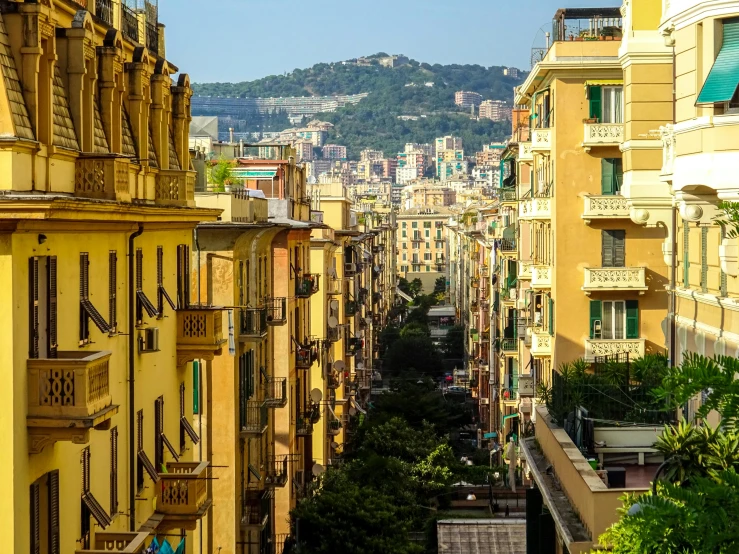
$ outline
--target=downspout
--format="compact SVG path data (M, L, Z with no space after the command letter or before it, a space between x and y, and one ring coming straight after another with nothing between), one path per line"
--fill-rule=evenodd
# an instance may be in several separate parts
M672 244L671 263L671 273L670 277L671 285L671 293L669 299L669 327L670 334L668 358L670 367L675 367L676 363L675 357L676 351L676 300L677 258L677 210L674 201L671 210L671 240ZM676 122L676 58L675 45L673 41L672 50L672 59L673 86L672 97L672 117L673 129Z
M128 357L129 373L128 377L129 399L129 427L128 431L129 441L129 530L135 533L136 519L135 497L136 492L135 469L136 465L135 418L135 364L134 360L135 350L135 342L134 338L135 328L135 312L134 308L135 286L135 271L134 242L143 232L143 227L140 223L138 229L129 236L128 254Z

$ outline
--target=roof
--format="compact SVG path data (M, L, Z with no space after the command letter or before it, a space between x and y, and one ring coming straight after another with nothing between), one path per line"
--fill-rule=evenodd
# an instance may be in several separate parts
M483 552L487 554L526 554L526 521L522 519L453 519L437 521L438 554L468 554L474 552Z
M433 306L429 308L428 317L437 317L456 316L456 310L454 306Z
M562 8L557 11L553 19L587 19L595 17L614 18L622 18L621 14L620 7L602 7L598 8Z

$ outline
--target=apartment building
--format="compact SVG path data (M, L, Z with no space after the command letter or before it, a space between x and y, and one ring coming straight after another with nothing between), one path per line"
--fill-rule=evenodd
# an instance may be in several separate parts
M499 166L501 161L503 151L506 146L504 143L493 143L491 144L483 145L482 151L475 154L476 162L476 166Z
M294 143L295 150L297 159L299 162L308 161L312 161L314 158L314 152L313 145L310 141L299 140Z
M384 153L382 151L369 149L365 149L360 152L360 161L379 161L384 157Z
M437 155L441 152L448 150L463 150L463 143L462 139L458 137L449 136L445 136L436 138L434 144L434 154Z
M435 281L438 277L446 275L447 269L446 233L444 225L452 214L448 208L441 206L424 206L400 211L397 215L397 221L399 233L396 261L400 276L410 280L417 278L422 280L425 291L429 292L433 290Z
M339 145L333 144L325 144L322 149L323 158L330 160L347 160L347 150L346 146Z
M510 120L512 115L512 107L507 102L500 100L486 100L479 105L479 117L482 119L489 119L496 122Z
M219 468L212 468L193 414L204 408L192 381L211 378L211 363L224 348L223 311L190 297L196 286L189 265L193 229L201 221L216 221L220 211L194 207L195 174L189 170L188 134L191 90L188 76L164 59L163 27L150 10L132 11L118 2L90 4L84 12L78 2L5 2L0 20L3 79L2 157L3 163L2 226L4 361L6 380L0 412L0 443L6 462L0 476L0 532L6 552L72 553L142 551L157 533L177 546L184 540L193 552L197 533L207 537L212 500L210 479L218 477ZM131 16L143 25L123 25Z
M396 171L396 184L404 185L417 180L423 176L423 174L419 173L419 169L416 167L410 167L407 166L403 167L398 167Z
M462 91L456 91L455 94L455 105L467 109L474 107L476 108L481 105L482 99L482 95L478 93L474 92Z

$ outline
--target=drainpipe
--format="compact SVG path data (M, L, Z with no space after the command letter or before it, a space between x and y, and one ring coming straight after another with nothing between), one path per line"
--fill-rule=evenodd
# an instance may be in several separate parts
M671 263L671 293L669 297L669 309L670 313L669 324L670 328L669 353L668 360L670 367L675 367L676 363L675 357L676 353L676 295L675 291L677 274L677 210L674 201L671 210L671 240L672 244ZM672 95L672 115L673 131L676 121L676 58L675 45L673 40L672 49L673 88Z
M128 377L129 399L129 477L129 531L135 532L136 521L135 516L135 496L136 492L135 471L136 464L135 421L135 364L134 360L135 350L135 312L134 308L135 286L135 271L134 242L143 232L143 227L140 223L138 230L129 235L128 254L128 357L129 373Z

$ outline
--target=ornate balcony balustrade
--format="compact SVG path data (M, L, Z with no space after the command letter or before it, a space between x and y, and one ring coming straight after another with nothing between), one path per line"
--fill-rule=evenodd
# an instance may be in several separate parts
M544 128L542 129L534 129L531 131L532 139L531 146L532 152L539 151L547 151L551 150L552 132L552 128Z
M532 269L531 288L539 290L544 289L550 289L552 285L552 267L547 265L534 265Z
M534 331L532 334L531 353L534 357L546 357L552 355L553 343L553 337L547 332Z
M187 362L197 359L213 360L215 355L221 355L223 345L228 341L223 337L222 326L222 309L214 307L191 307L187 309L177 310L177 357L178 365L182 366Z
M624 127L623 123L584 123L584 135L583 146L587 147L606 146L617 146L623 141Z
M200 462L166 462L166 472L159 473L160 481L155 488L156 500L156 512L165 516L157 529L162 530L177 528L192 530L196 528L198 522L206 513L212 503L207 492L209 461Z
M588 224L591 220L612 219L629 219L629 206L626 198L619 195L584 195L584 208L582 217Z
M595 291L612 291L616 290L633 291L638 291L641 293L649 289L646 285L646 268L642 267L598 267L596 268L584 268L584 281L583 290L589 293Z
M598 339L586 339L585 344L585 356L586 360L593 361L595 357L606 356L615 356L628 353L630 358L634 359L643 357L645 353L645 339L624 339L620 340Z
M526 220L544 220L551 219L551 198L547 197L535 197L520 201L519 204L519 219Z

